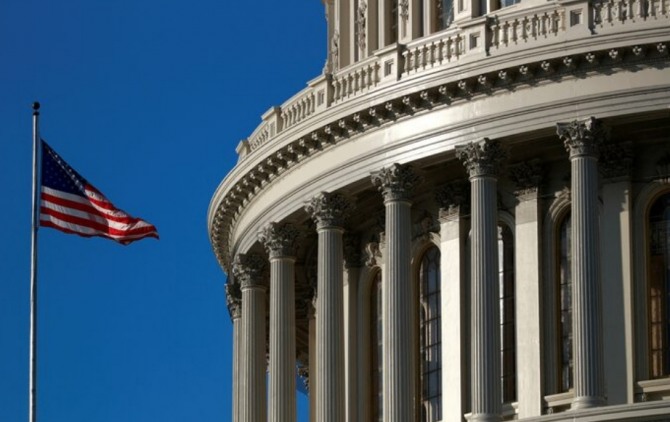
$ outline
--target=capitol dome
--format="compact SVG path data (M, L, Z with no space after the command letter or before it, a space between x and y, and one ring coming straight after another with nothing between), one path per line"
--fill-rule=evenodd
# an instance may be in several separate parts
M670 421L670 55L670 0L323 0L327 19L327 57L323 71L286 102L266 111L259 126L237 146L238 163L217 187L208 210L208 230L215 255L228 278L226 293L234 330L233 421L296 421L296 382L309 387L310 420L321 422L548 421Z

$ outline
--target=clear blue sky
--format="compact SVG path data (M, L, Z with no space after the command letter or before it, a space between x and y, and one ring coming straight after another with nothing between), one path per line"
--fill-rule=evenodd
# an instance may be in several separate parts
M255 129L262 113L292 96L322 71L326 45L324 11L320 0L195 1L153 0L68 0L62 1L4 0L0 9L0 177L4 189L0 211L4 225L0 242L0 422L27 421L31 170L31 102L41 101L41 136L77 170L119 207L158 226L161 240L147 239L125 247L104 239L86 239L43 228L39 233L39 385L38 416L43 422L226 421L231 419L232 327L225 304L224 289L225 278L212 253L206 230L206 210L215 188L236 161L235 146ZM305 415L305 398L299 399L300 414Z

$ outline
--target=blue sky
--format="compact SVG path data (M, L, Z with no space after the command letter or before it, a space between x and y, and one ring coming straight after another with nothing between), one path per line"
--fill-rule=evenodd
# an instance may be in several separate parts
M31 170L31 102L41 101L41 135L60 155L119 207L156 225L162 240L147 239L125 247L104 239L86 239L43 228L39 233L39 420L53 422L224 421L231 420L232 327L224 301L224 276L211 251L206 232L206 209L216 187L236 161L235 146L255 129L263 112L289 98L320 73L324 62L326 43L323 6L319 0L196 1L154 0L68 0L62 1L4 0L0 9L0 177L4 189L0 213L4 224L0 245L0 422L27 421ZM306 400L300 395L299 412L306 416Z

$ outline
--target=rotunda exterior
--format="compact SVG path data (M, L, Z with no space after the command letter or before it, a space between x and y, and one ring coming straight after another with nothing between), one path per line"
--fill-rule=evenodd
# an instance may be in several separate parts
M237 146L239 161L215 191L208 212L208 228L213 250L228 278L227 299L234 326L234 374L233 421L295 421L296 373L309 384L311 421L496 421L655 421L670 420L670 58L670 0L324 0L327 22L327 59L323 72L282 105L268 109L257 129Z

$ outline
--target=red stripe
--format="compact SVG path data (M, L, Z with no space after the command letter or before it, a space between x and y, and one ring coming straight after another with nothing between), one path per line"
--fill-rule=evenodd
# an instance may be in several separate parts
M40 225L44 227L48 227L53 228L62 232L70 234L75 234L84 237L88 238L93 237L101 237L110 239L118 242L124 245L126 245L134 241L142 239L148 237L152 237L158 239L158 235L156 232L148 233L142 236L130 239L128 238L117 238L101 233L92 234L84 233L64 228L48 220L40 220Z
M59 212L45 207L41 207L41 214L52 216L66 222L90 228L103 233L122 236L126 235L141 234L156 231L155 227L151 225L125 230L114 229L104 224L99 223L95 221Z
M129 217L114 216L102 213L98 210L95 207L66 199L43 192L42 191L41 196L42 201L50 202L54 204L74 209L101 217L101 218L121 223L132 224L141 221L140 219Z

